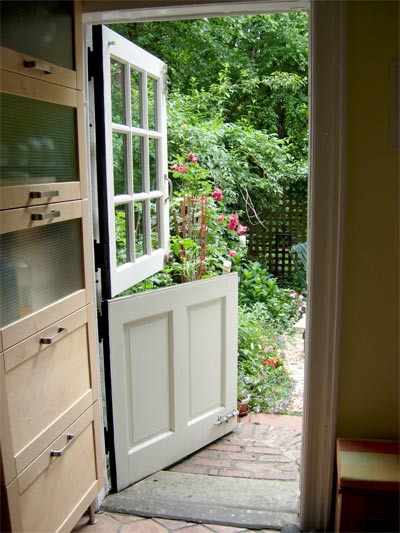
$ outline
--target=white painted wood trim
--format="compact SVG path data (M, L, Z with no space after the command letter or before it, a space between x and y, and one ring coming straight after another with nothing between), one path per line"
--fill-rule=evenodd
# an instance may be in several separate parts
M345 10L343 2L312 0L311 11L311 118L309 200L309 259L309 285L308 318L306 337L303 456L302 463L300 519L302 528L307 531L319 528L326 530L330 519L334 473L334 463L336 428L338 366L340 351L343 232L345 177L345 121L346 117L345 86Z
M301 487L302 491L300 515L302 527L306 530L315 527L325 527L329 520L333 479L337 384L340 332L340 300L342 277L342 267L344 196L345 131L343 126L345 109L344 92L344 5L339 2L319 1L311 0L311 109L311 169L309 213L310 270L309 275L309 307L307 333L306 379L303 430L304 437ZM172 8L89 13L84 13L84 23L109 23L119 21L122 13L125 21L165 20L179 18L266 13L298 9L309 10L310 2L268 2L249 1L245 3L217 3L201 5ZM90 3L86 3L86 12L90 7Z
M96 7L94 2L84 2L84 12L83 19L85 23L94 24L105 24L121 22L131 22L158 21L176 19L191 19L205 17L215 17L239 15L249 15L308 10L310 5L310 0L253 0L246 2L211 2L200 5L189 2L185 6L181 6L139 8L134 8L134 1L131 8L126 8L114 0L114 7L110 9L111 5L107 6L108 11L96 11Z

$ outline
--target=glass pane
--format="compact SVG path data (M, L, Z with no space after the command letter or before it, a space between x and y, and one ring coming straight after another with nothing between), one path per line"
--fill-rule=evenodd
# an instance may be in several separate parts
M78 218L70 221L51 224L44 226L8 233L0 236L0 297L1 304L0 323L2 327L16 320L39 310L80 289L84 288L84 280L82 268L82 237L81 222Z
M112 117L112 122L120 124L126 124L126 118L124 102L124 72L125 66L113 59L111 59L111 65L110 63L111 73L111 85Z
M129 261L129 226L128 205L116 205L115 208L115 222L116 244L116 261L117 267L123 265Z
M161 247L160 240L160 200L159 199L155 200L151 200L150 204L151 216L151 240L152 250L155 250Z
M143 138L136 136L132 136L132 147L133 169L134 193L144 192L142 177L142 164L143 142Z
M124 194L128 192L126 188L126 135L119 133L113 133L113 164L114 186L114 195Z
M141 257L146 253L145 249L144 232L144 202L135 202L134 207L135 231L134 240L135 238L135 258Z
M61 182L74 181L78 179L76 144L76 112L74 108L3 93L0 96L0 102L2 114L0 138L1 152L0 182L1 186L14 185L24 185L51 182Z
M147 79L147 87L148 109L148 129L157 130L156 104L157 84L157 80L154 79L149 76Z
M149 139L149 163L150 185L150 190L157 190L158 188L157 172L158 158L158 149L159 143L158 139Z
M140 91L141 81L141 74L137 71L131 67L131 102L132 124L133 127L142 127L141 106L141 95Z
M34 57L45 60L69 69L74 69L73 34L73 2L57 1L18 1L14 0L8 1L1 1L1 45L19 52L28 54Z

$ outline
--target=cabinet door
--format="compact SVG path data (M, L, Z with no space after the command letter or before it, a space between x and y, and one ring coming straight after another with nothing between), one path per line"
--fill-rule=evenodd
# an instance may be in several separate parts
M73 13L74 6L72 1L38 1L2 0L1 5L1 45L24 54L28 53L43 61L64 67L71 70L75 69Z
M84 145L85 128L83 117L83 95L78 91L51 84L8 71L2 71L1 80L1 100L2 118L0 138L2 149L0 186L1 194L0 208L5 209L78 199L86 196L86 163Z
M90 258L90 244L87 207L87 200L10 210L0 212L0 252L1 256L0 271L1 316L0 320L3 348L6 349L59 319L92 301L91 262L82 260L85 252Z

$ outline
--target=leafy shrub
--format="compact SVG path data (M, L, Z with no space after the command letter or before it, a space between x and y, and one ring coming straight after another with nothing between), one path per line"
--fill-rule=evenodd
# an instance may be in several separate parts
M293 290L281 288L278 284L277 279L270 274L264 266L257 262L248 261L240 268L239 301L240 305L249 306L255 306L259 316L266 327L273 328L278 332L289 331L304 311L305 307L305 302L303 296Z
M238 397L249 397L249 407L256 411L279 413L287 412L293 387L293 383L279 355L279 339L276 332L271 328L266 328L264 323L260 316L260 308L256 306L250 307L244 306L239 308L238 343L239 347L238 360Z

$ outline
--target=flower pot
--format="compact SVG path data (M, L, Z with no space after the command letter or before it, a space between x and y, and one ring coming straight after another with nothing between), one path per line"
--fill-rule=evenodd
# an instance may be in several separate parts
M239 417L243 417L247 415L249 411L249 398L246 398L242 399L238 399L238 411L239 411L238 415Z

